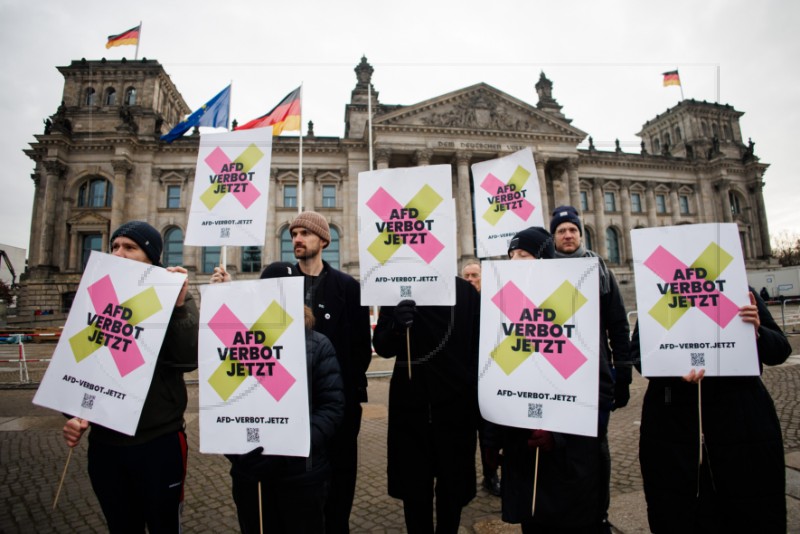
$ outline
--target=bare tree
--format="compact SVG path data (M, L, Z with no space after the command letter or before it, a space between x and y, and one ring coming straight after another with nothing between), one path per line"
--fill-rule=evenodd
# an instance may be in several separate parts
M777 259L782 266L791 266L800 265L800 234L790 232L785 230L775 236L772 236L772 247L773 257Z

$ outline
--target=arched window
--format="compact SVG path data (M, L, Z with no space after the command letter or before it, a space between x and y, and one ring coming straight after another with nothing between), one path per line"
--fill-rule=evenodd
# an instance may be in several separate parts
M584 228L584 235L583 237L584 245L587 250L593 250L593 244L591 232L588 228Z
M241 268L242 272L260 272L261 266L261 247L257 246L245 246L242 250L242 257Z
M682 134L681 129L679 126L675 128L675 132L676 142L678 142L682 140Z
M125 93L125 98L124 103L128 106L132 106L136 104L136 89L133 87L129 87Z
M176 227L174 227L167 230L164 240L163 262L165 267L179 266L183 264L183 233L181 229Z
M740 214L742 210L741 202L738 195L735 192L731 191L729 193L729 198L730 204L731 214L735 216Z
M113 187L111 183L105 179L101 178L97 178L86 181L79 189L78 202L78 207L89 207L94 208L111 207L113 195Z
M88 261L92 251L102 251L102 234L85 234L82 239L81 262L81 271L84 270Z
M86 106L91 106L95 105L95 101L96 93L95 89L91 87L90 87L86 89L85 94L85 98L84 102Z
M671 147L672 145L671 141L671 137L669 133L668 132L664 133L665 144Z
M653 138L653 149L654 153L659 154L661 150L660 147L660 142L658 137Z
M339 234L337 229L333 227L330 227L331 241L327 248L323 249L322 254L322 259L329 263L334 269L339 269L340 259L340 251Z
M104 102L106 106L111 106L115 105L116 101L116 92L114 88L108 88L106 91L105 98Z
M213 272L214 268L220 265L220 256L221 246L210 246L208 247L203 247L202 252L202 272L207 273Z
M608 254L608 258L607 258L610 263L618 264L620 263L620 259L619 240L618 235L615 229L609 227L606 231L607 246Z

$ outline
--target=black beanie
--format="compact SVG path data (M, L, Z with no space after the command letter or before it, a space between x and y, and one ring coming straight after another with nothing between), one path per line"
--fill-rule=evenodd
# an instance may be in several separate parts
M264 268L260 276L261 279L268 279L294 276L298 276L299 274L296 270L293 264L286 262L273 262Z
M163 248L163 242L160 233L154 227L143 221L129 221L120 226L111 236L111 245L117 237L126 237L136 242L154 266L162 266L160 261Z
M578 227L581 237L582 235L582 224L577 210L572 206L560 206L553 211L550 226L550 230L551 234L555 234L557 227L564 222L569 222L574 224Z
M537 259L553 259L555 255L554 243L552 235L545 229L541 227L530 227L517 233L511 240L509 244L508 253L510 257L512 251L516 249L521 249L531 254Z

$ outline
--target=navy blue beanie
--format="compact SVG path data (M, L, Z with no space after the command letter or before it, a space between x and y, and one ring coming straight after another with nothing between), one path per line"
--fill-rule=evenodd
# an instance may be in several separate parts
M510 257L512 251L516 249L520 249L524 250L532 255L537 259L551 259L555 258L555 251L553 237L547 230L541 227L530 227L517 233L511 240L509 244L508 253Z
M557 227L564 222L569 222L574 224L578 227L581 237L582 235L582 224L577 210L572 206L559 206L553 211L550 226L550 230L551 234L555 234Z
M111 236L111 245L117 237L126 237L136 242L154 266L162 266L160 261L163 248L163 243L161 235L154 227L143 221L129 221L120 226Z

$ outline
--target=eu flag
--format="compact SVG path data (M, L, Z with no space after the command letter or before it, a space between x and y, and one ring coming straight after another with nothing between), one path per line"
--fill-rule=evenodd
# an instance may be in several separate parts
M168 143L170 143L181 136L190 129L196 126L221 127L228 127L230 101L231 85L229 85L200 108L194 112L187 118L179 123L169 132L159 138Z

